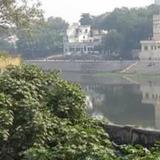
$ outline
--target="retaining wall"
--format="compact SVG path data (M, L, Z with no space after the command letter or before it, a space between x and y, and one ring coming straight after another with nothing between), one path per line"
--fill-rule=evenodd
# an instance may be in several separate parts
M46 70L55 69L65 72L92 72L90 73L99 72L104 72L115 71L122 70L128 66L135 62L136 61L66 61L54 61L36 60L28 60L30 61L25 61L26 64L30 64L37 65L41 67Z
M117 144L133 144L131 145L139 144L148 147L152 146L158 141L160 141L160 131L156 130L152 130L140 128L135 128L131 126L123 126L111 124L110 124L105 127L106 131L109 135L112 141L113 141Z

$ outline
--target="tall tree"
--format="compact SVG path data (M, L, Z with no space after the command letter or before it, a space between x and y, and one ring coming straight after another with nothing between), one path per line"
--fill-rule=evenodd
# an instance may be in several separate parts
M31 26L30 32L26 32L23 30L18 31L18 33L17 35L19 40L17 42L18 52L22 54L24 56L22 57L31 58L44 57L55 54L62 53L63 51L63 37L67 28L68 25L63 19L59 18L50 17L42 24L44 25L39 26L39 24L35 24Z
M24 26L28 25L31 21L36 19L42 16L42 11L39 9L40 5L39 1L37 0L1 0L0 3L0 26L3 28L7 26L11 26L13 25L20 26Z
M0 0L0 51L4 51L11 52L11 53L16 52L16 46L15 44L17 39L16 34L17 29L23 28L23 30L29 30L30 27L33 22L38 21L41 19L43 19L42 11L40 8L40 2L37 0Z
M93 20L93 16L92 16L88 13L83 13L81 16L80 20L79 21L81 25L92 25Z
M120 34L123 36L123 46L120 51L121 57L126 58L131 58L132 56L131 54L133 49L140 49L140 42L141 40L150 39L152 36L152 18L154 14L158 14L160 10L160 6L154 5L150 5L150 6L142 8L133 8L129 9L124 7L122 8L117 8L112 12L110 14L108 13L98 16L97 17L93 19L93 23L96 28L108 30L115 30ZM112 36L109 38L113 38Z
M108 55L110 57L114 56L111 54L115 53L113 54L119 54L123 46L123 40L124 42L123 37L123 35L122 35L115 30L111 30L106 36L103 40L102 47Z

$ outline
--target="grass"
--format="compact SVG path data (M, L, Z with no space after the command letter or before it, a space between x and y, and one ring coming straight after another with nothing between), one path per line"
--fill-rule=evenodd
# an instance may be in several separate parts
M117 71L118 72L100 72L96 73L96 76L101 77L119 77L124 75L124 74Z
M133 80L133 82L137 82L138 84L138 82L151 81L155 81L159 82L158 81L160 82L160 74L139 74L135 73L131 74L127 73L113 72L100 72L98 73L94 76L103 77L107 77L118 78L122 78L127 79L131 81Z
M160 81L160 74L125 74L126 76L135 80L140 81Z
M5 69L7 66L12 65L20 65L22 60L21 59L20 57L16 57L6 56L0 56L0 69Z

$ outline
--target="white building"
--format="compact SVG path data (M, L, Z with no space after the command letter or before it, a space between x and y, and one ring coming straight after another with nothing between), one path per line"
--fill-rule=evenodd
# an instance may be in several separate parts
M98 52L96 48L97 46L101 44L103 36L107 34L107 32L102 30L98 30L94 29L90 26L80 26L79 24L75 23L69 27L67 31L66 35L64 39L64 53L83 53L87 53L85 54L92 53L96 53Z
M160 15L154 15L153 18L153 36L151 40L147 40L139 42L141 43L141 51L139 55L140 60L160 60Z

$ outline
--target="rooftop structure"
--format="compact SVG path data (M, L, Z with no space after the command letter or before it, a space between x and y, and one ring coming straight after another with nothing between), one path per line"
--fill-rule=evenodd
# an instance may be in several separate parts
M69 27L67 31L66 35L64 39L64 53L87 53L93 53L97 52L96 47L97 46L101 44L103 36L108 33L106 31L94 29L90 26L82 26L76 23L72 24L74 25L69 26Z

